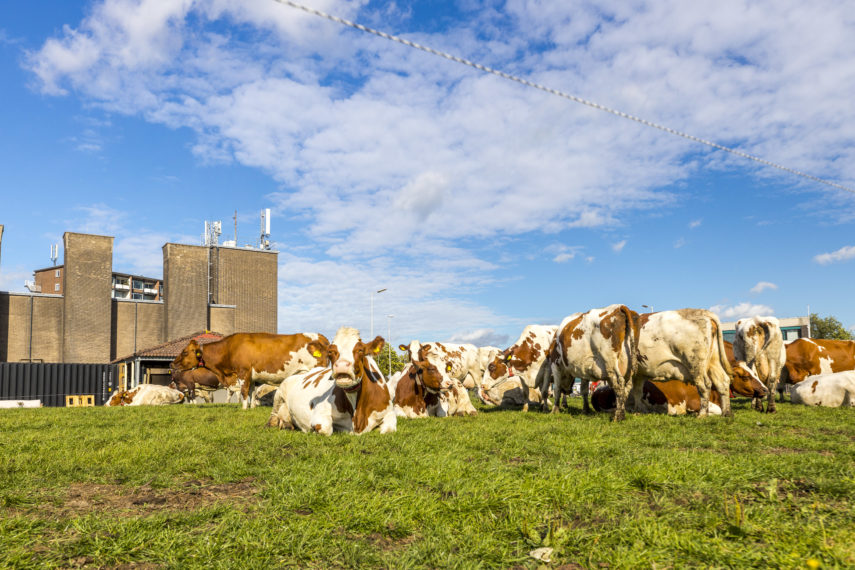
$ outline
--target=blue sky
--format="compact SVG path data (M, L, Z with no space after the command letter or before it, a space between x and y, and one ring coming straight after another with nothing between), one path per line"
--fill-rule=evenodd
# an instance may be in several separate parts
M0 290L20 291L34 269L50 265L49 246L69 230L114 235L114 270L160 276L163 242L199 243L205 220L223 220L223 239L233 239L232 214L238 210L238 242L255 243L260 209L273 208L272 239L280 252L279 331L317 331L332 335L340 325L358 326L368 336L370 291L386 287L375 299L375 333L386 333L391 318L393 341L451 340L508 346L528 323L558 323L566 314L618 302L642 309L713 308L725 321L760 313L786 317L818 311L855 328L855 195L750 162L530 88L311 16L269 0L109 0L78 2L41 1L0 3L0 189L0 224L4 224ZM544 2L534 1L386 2L306 0L305 4L852 188L855 184L855 6L850 2Z

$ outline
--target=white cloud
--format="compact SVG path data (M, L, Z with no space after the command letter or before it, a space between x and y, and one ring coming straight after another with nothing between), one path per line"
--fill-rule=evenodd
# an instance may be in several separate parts
M448 342L463 344L473 344L480 347L485 346L490 346L502 348L506 347L509 343L510 337L506 334L499 333L491 329L479 329L472 331L453 335Z
M673 246L676 250L682 247L686 244L686 239L681 237L676 240Z
M778 286L772 282L760 281L756 285L750 289L751 294L752 293L758 294L768 289L773 290L777 290Z
M305 289L329 291L329 299L298 296L306 306L291 301L296 286L282 282L280 320L318 328L338 315L354 319L365 312L349 296L373 286L369 277L382 274L388 282L412 288L407 308L417 307L434 334L489 327L497 314L452 298L461 290L486 282L496 267L460 245L474 239L509 239L530 233L619 226L638 211L670 206L679 199L670 188L702 169L727 169L741 159L702 151L690 142L413 50L349 30L273 2L106 0L95 3L84 21L64 29L28 55L27 64L46 94L72 93L93 107L196 133L193 151L204 162L233 162L265 171L283 185L270 199L278 212L301 218L306 238L318 244L325 271L311 270L294 260L280 260L307 272L297 280ZM474 10L458 26L438 33L404 34L413 39L670 126L842 182L855 180L855 160L844 160L855 136L855 45L846 4L726 0L707 10L679 0L629 4L615 0L566 4L510 0L502 11ZM377 17L366 1L316 0L312 6L359 22ZM442 288L422 289L416 267L438 261ZM376 25L393 32L406 31L408 14L392 9ZM115 230L121 255L128 258L144 244ZM580 251L550 251L552 261L567 262ZM383 254L404 255L396 264L384 260ZM251 33L224 33L231 24ZM611 245L619 254L627 240ZM759 177L780 175L759 169Z
M688 226L690 229L694 229L700 226L701 226L703 220L702 219L698 219L690 222Z
M747 302L743 302L738 304L730 306L724 305L718 305L712 306L709 310L719 315L722 320L731 321L737 320L743 318L757 316L770 316L774 315L774 310L768 306L760 304L752 304Z
M33 281L33 275L32 270L27 271L20 267L15 267L11 269L0 268L0 291L17 292L26 292L24 281Z
M855 258L855 246L845 246L833 252L820 254L814 257L814 261L820 264L826 265L827 264L845 261Z

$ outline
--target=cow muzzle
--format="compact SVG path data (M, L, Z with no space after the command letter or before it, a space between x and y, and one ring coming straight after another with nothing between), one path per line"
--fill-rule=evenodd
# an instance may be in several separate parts
M358 383L356 377L353 363L345 360L340 359L333 364L333 374L336 385L342 388L351 388Z

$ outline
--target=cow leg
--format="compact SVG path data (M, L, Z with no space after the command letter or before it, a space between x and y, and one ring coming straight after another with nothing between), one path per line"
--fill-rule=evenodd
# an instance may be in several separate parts
M589 379L587 378L580 379L581 383L581 393L583 400L583 414L592 414L593 411L589 404Z
M625 410L628 394L627 385L619 379L617 380L609 380L608 383L614 390L616 397L616 406L612 420L614 422L619 422L625 420Z
M776 399L775 395L777 391L778 379L773 376L769 381L767 388L768 392L767 397L766 413L776 413Z
M711 380L705 375L707 374L700 373L700 375L695 377L700 399L700 407L698 417L707 417L709 414L709 403L711 387Z
M761 398L753 397L752 400L752 407L755 411L762 412L763 412L763 401Z
M253 383L251 378L247 378L249 379L244 380L240 391L242 407L245 411L249 408L250 400L250 396L252 388Z
M720 395L721 402L720 406L723 417L732 417L732 412L730 398L730 379L723 370L715 370L712 374L711 382L719 393Z
M645 379L637 376L633 378L629 395L627 399L631 404L631 409L636 413L642 413L645 409L643 403L643 388Z

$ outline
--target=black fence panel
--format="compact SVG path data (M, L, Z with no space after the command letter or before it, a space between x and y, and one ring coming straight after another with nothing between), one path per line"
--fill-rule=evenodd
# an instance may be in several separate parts
M93 364L27 363L0 363L0 400L40 400L44 406L61 407L66 406L66 395L92 395L96 405L103 405L117 383L118 369L116 365Z

